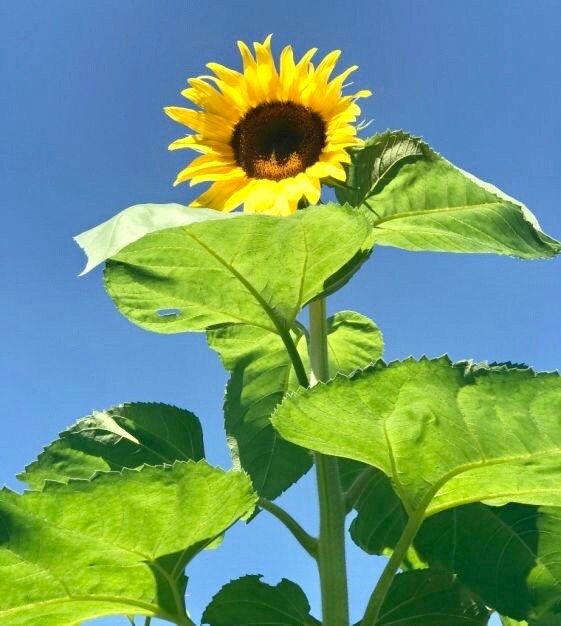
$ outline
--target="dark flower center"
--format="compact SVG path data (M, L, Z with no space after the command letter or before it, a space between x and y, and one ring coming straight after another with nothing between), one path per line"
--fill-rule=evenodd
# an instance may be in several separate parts
M235 127L230 141L238 165L242 167L249 177L274 180L278 181L298 174L317 161L326 143L326 124L319 114L300 104L289 102L272 102L261 104L247 112Z

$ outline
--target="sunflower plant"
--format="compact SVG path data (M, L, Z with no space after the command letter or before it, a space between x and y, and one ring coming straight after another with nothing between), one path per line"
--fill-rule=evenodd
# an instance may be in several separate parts
M314 63L315 48L297 59L289 45L274 59L270 36L251 50L241 42L242 71L209 62L210 74L189 80L183 94L192 107L167 106L166 114L190 130L169 148L200 152L178 175L175 183L210 184L192 204L135 205L75 239L89 257L85 272L104 262L105 288L120 312L139 327L159 334L202 330L230 376L224 399L225 428L233 465L228 471L206 463L201 422L190 410L163 404L133 402L93 413L63 431L19 476L30 488L22 495L4 489L0 496L0 625L5 626L68 626L115 613L148 625L154 616L181 626L194 626L185 601L189 563L203 550L217 546L232 524L266 514L276 517L317 564L322 598L321 615L312 616L304 590L286 578L272 587L255 572L229 582L214 595L201 620L211 626L349 626L345 534L369 554L386 556L387 562L364 610L359 626L483 626L496 611L505 625L552 626L561 624L561 381L558 373L538 373L523 364L454 362L445 357L384 362L382 333L372 320L349 309L326 317L326 298L352 278L378 244L407 250L499 254L526 259L549 258L561 253L561 243L547 236L526 206L450 163L421 139L401 130L358 138L359 100L371 94L364 89L346 95L346 82L355 66L335 75L339 50ZM314 466L317 478L319 533L312 534L274 501ZM320 202L325 187L337 201Z

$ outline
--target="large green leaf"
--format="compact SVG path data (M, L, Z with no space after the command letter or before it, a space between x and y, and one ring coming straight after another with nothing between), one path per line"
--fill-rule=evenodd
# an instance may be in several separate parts
M561 243L544 234L532 213L519 202L507 196L495 187L461 170L433 151L425 142L402 131L388 131L368 139L364 147L352 151L346 187L336 188L339 201L366 208L371 217L375 243L412 250L426 250L456 252L485 252L509 255L524 258L542 258L561 253Z
M307 390L301 389L286 398L273 416L273 424L284 438L297 444L322 453L355 459L381 469L391 478L395 490L409 513L428 515L469 502L488 500L495 504L513 501L531 504L561 505L561 378L555 373L536 374L528 368L504 366L476 366L465 363L453 364L443 357L435 360L408 360L387 365L380 362L347 378L342 377Z
M371 243L371 235L367 219L359 212L348 207L326 205L309 208L290 217L239 214L230 219L212 219L148 234L126 247L107 262L105 277L108 291L122 313L135 323L149 330L165 333L204 330L217 325L245 323L286 336L302 307L311 300L338 287L352 275L368 255Z
M472 594L468 588L461 584L453 574L428 570L399 573L395 578L382 607L376 626L484 626L489 622L490 612L477 597Z
M487 605L515 619L539 620L556 608L561 609L561 509L517 504L512 504L502 507L491 507L476 503L443 512L425 521L416 538L415 546L422 556L433 565L446 568L457 573L463 582L480 595Z
M312 466L312 458L308 451L283 440L270 425L270 415L287 391L296 389L298 385L290 359L282 340L279 336L264 329L246 325L231 325L208 332L209 345L218 352L224 365L232 374L227 386L224 407L227 434L235 462L246 470L252 478L256 491L268 499L274 499L307 471ZM351 311L343 311L328 319L328 344L332 376L339 372L348 374L382 357L383 344L381 334L376 325L366 317ZM304 365L308 368L307 343L302 329L298 327L291 335Z
M201 426L196 416L190 412L173 406L156 403L131 403L117 406L104 411L96 411L61 433L19 477L33 488L40 488L45 480L65 481L71 478L90 478L95 472L136 468L144 464L155 465L166 463L171 464L177 460L201 460L204 456L204 451Z
M142 204L132 206L122 211L107 221L91 229L80 234L73 239L84 251L87 257L87 264L81 274L85 274L109 258L115 255L128 245L150 233L178 226L186 226L194 223L216 219L227 219L234 214L220 212L209 209L193 209L179 204L169 203L167 204Z
M225 472L204 463L188 461L165 467L145 467L140 470L102 473L92 480L74 480L67 484L47 482L43 491L34 491L19 495L6 489L0 492L0 623L7 626L74 626L84 620L112 614L153 615L184 625L192 623L185 617L184 596L186 580L183 570L190 559L237 520L251 511L256 500L247 477L239 472Z
M546 615L561 602L561 509L520 504L511 504L501 507L492 507L477 502L441 512L425 520L418 533L405 563L406 567L425 567L425 564L457 574L463 583L479 595L488 606L514 617L534 620ZM407 522L407 515L388 478L378 470L373 469L355 503L357 515L350 527L352 539L369 554L389 554L398 542ZM344 464L356 464L355 472L365 465L347 460Z
M284 578L275 586L271 586L261 581L261 576L249 575L233 581L224 586L213 598L203 614L202 623L212 626L262 626L266 624L273 626L311 626L320 624L310 614L310 607L304 592L294 583Z

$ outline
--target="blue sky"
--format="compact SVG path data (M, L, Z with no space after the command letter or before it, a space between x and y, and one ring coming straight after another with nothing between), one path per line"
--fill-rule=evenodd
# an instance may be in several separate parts
M374 119L369 132L400 127L421 135L450 160L528 204L548 233L561 238L559 105L561 90L558 56L561 33L561 4L556 0L485 0L283 1L278 3L253 1L98 0L94 2L10 0L0 3L1 148L0 159L3 204L2 287L2 432L0 482L19 489L14 475L69 423L93 410L132 400L171 402L192 409L203 421L209 461L227 466L229 462L222 431L221 404L226 375L201 335L160 336L137 329L118 314L102 288L99 272L77 279L84 261L71 236L108 218L121 209L139 202L188 202L195 192L184 186L173 190L171 182L187 155L167 152L166 147L181 131L161 113L163 105L180 104L185 78L204 73L204 64L212 59L238 68L237 39L260 40L273 31L275 49L292 42L299 54L316 45L324 52L341 47L344 65L359 64L354 85L376 92L363 106L364 117ZM330 301L330 311L351 308L373 317L384 331L388 358L449 353L453 358L524 361L541 370L557 369L561 363L560 290L561 260L529 263L502 257L410 253L380 247L355 279ZM318 589L313 565L278 523L261 514L250 527L236 526L220 550L204 554L190 569L189 606L195 619L222 583L245 573L263 573L269 583L286 576L304 587L317 615ZM358 620L381 563L350 547L352 614ZM281 500L309 529L316 528L311 475ZM125 624L123 619L100 620L105 626Z

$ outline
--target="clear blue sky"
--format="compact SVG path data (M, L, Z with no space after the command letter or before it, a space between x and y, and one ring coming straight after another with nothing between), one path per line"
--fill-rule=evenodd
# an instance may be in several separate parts
M132 400L156 400L188 407L203 419L209 460L226 466L229 462L222 432L221 403L226 376L201 335L162 336L142 331L120 316L104 293L99 272L78 280L84 260L71 237L137 202L187 202L194 194L185 186L172 190L171 182L187 155L167 152L167 143L178 136L178 128L161 113L163 105L180 104L185 78L203 73L209 59L239 67L235 39L256 40L273 31L275 49L292 42L299 53L317 45L322 52L341 47L345 64L359 64L354 84L376 92L362 107L366 118L374 118L370 131L401 127L421 135L452 161L527 203L548 233L561 237L560 171L561 167L559 42L561 38L561 3L557 0L427 0L283 1L73 0L5 0L0 3L0 159L2 190L2 393L1 482L21 489L13 476L68 424L93 410ZM385 333L388 358L449 352L453 358L524 361L544 371L561 365L561 261L525 262L499 257L409 253L380 247L355 279L329 303L332 311L349 307L375 318ZM317 614L318 588L313 565L276 522L261 514L250 528L235 527L220 550L204 554L191 566L188 604L195 619L221 584L244 573L263 573L270 583L285 575L304 587ZM358 619L381 563L351 548L352 613ZM316 525L310 476L281 500L311 529ZM124 626L123 619L109 619L98 624Z

